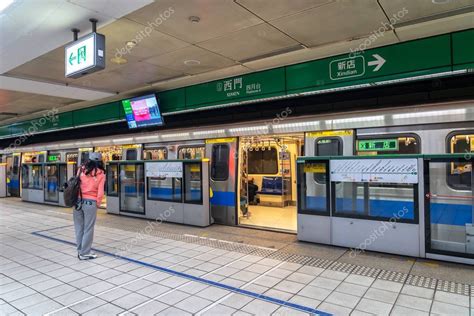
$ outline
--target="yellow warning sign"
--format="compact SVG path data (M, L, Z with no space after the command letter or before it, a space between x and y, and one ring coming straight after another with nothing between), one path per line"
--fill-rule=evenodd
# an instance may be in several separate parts
M470 143L470 151L473 152L474 152L474 135L472 138L471 136Z
M206 140L206 144L222 143L235 142L236 140L236 138L218 138L214 139L208 139Z
M304 166L304 172L307 173L326 173L326 166L325 164L309 163L305 163Z
M326 131L308 132L306 135L309 137L315 137L313 138L322 137L341 136L352 136L353 134L353 130L337 130L333 131Z

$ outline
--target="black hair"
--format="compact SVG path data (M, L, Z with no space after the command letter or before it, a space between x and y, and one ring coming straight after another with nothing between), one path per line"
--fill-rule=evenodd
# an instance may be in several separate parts
M90 175L95 176L96 176L97 172L98 169L102 170L105 174L105 170L104 165L102 161L88 160L85 164L84 166L85 170L85 175ZM92 172L94 172L94 174L92 175Z

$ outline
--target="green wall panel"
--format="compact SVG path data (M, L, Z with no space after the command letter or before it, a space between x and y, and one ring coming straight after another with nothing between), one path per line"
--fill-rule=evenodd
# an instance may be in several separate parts
M7 124L7 126L0 126L0 137L5 137L10 136L10 128Z
M232 102L251 97L258 97L264 95L276 93L285 91L285 78L284 67L265 71L219 80L197 85L186 87L186 108L190 109L200 107L204 104L210 104Z
M451 66L450 34L398 44L373 49L350 56L350 54L346 54L286 67L287 90L294 90L309 87L315 87L335 84L346 81L361 80L403 73L408 73L428 69Z
M125 117L121 115L120 106L121 108L121 102L114 102L101 105L73 111L73 122L74 126L78 126L82 125L91 124L116 120L122 119Z
M452 36L453 64L457 65L458 64L463 64L474 63L474 29L469 30L461 32L453 33Z
M186 98L185 95L185 88L179 88L181 89L176 89L160 92L158 94L160 111L163 113L167 113L185 109Z

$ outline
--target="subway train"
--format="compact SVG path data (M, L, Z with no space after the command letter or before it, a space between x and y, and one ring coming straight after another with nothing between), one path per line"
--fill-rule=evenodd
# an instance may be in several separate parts
M78 166L87 159L88 153L92 151L102 152L105 162L122 161L129 163L123 173L107 168L107 191L116 189L118 180L136 184L135 191L143 191L146 178L142 169L136 162L166 160L209 159L209 183L211 190L211 214L213 223L268 229L294 233L299 230L297 201L298 197L297 157L328 156L361 156L465 154L465 161L446 163L430 166L431 196L433 204L430 210L430 237L438 248L456 252L474 254L474 230L465 227L472 225L473 212L472 187L473 181L471 155L474 151L474 100L353 112L292 117L291 105L283 113L275 113L275 119L221 125L217 124L195 128L183 128L104 137L16 147L13 152L0 151L2 162L6 165L8 196L31 194L43 195L28 200L60 205L61 184L76 172ZM413 194L413 188L408 186L371 186L369 190L361 185L337 184L337 194L342 209L349 208L354 215L366 218L369 213L378 215L374 218L384 218L383 210L397 208ZM306 181L306 190L319 192L325 179L324 174L316 174ZM371 195L370 205L361 205L358 197L368 194L367 189ZM407 207L407 221L416 217L414 205ZM356 197L354 206L343 198L349 196ZM171 187L171 182L156 182ZM305 201L316 205L322 201ZM123 215L136 216L124 211ZM472 246L468 245L472 233Z

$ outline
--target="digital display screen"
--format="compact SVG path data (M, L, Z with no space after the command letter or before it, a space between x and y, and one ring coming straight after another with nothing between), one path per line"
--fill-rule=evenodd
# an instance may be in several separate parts
M398 139L383 139L379 140L362 140L358 141L358 151L398 151L399 149L398 143Z
M158 102L155 95L151 94L130 99L122 100L122 103L128 124L129 128L139 128L151 126L162 125L164 123L159 109Z
M48 155L48 162L55 162L60 160L61 159L59 154L55 155Z

